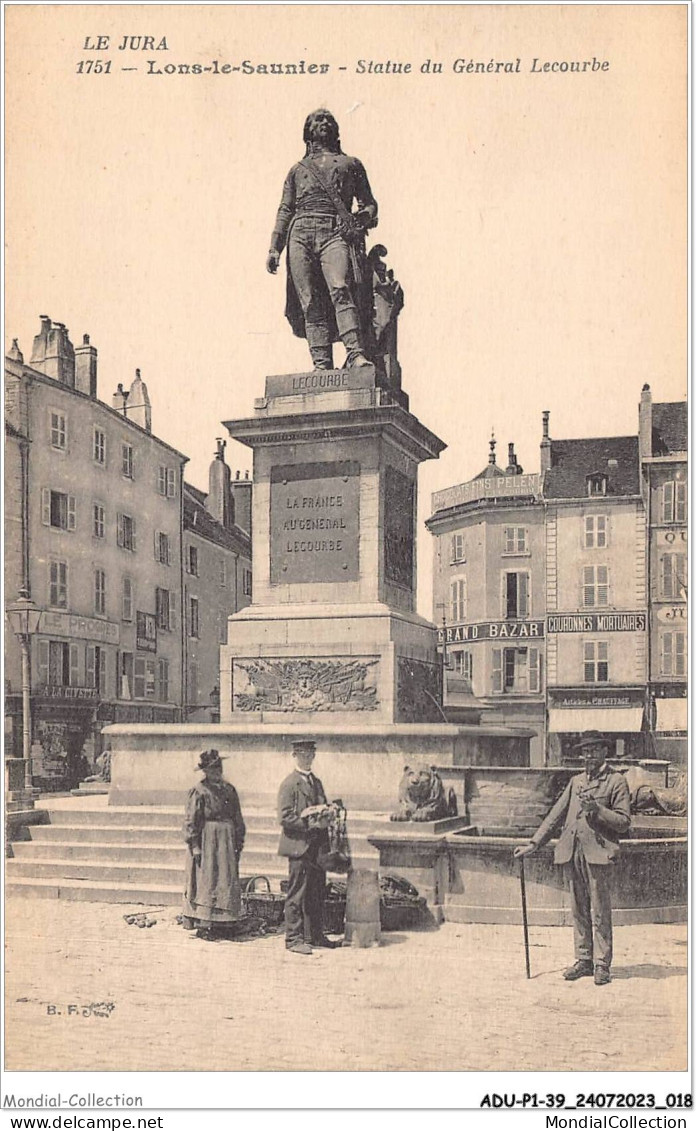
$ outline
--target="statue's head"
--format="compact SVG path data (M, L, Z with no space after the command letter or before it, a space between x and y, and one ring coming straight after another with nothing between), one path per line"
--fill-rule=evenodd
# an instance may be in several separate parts
M335 118L328 110L321 108L310 113L305 120L303 135L303 139L306 145L306 151L308 155L316 145L336 153L340 152L339 128Z

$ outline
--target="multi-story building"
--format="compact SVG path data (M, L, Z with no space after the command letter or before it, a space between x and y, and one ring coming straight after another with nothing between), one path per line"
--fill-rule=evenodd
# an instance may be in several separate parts
M653 403L649 385L642 390L639 414L640 460L648 530L649 645L649 687L648 716L654 754L683 764L687 753L687 600L688 578L687 562L688 536L688 418L686 402Z
M432 514L426 524L434 536L434 621L439 625L444 669L443 698L445 711L450 720L463 719L475 707L486 722L526 727L535 733L529 753L533 765L543 765L545 740L544 650L545 584L545 534L540 475L524 475L510 443L507 468L503 471L495 461L495 439L491 439L488 465L473 480L433 493Z
M119 385L111 406L97 399L97 352L86 337L75 350L64 325L44 317L27 366L16 343L6 361L6 602L11 603L24 588L41 611L38 630L31 640L32 757L35 780L47 786L69 785L80 779L101 747L101 729L107 722L173 722L185 717L189 691L186 661L192 603L184 586L184 566L196 560L190 549L198 535L189 535L184 553L184 466L188 458L152 433L149 396L138 370L128 390ZM213 585L205 555L205 573L197 579L197 598L201 606L199 667L213 690L221 629L218 624L220 565ZM6 704L10 749L18 754L21 732L21 669L19 641L6 633ZM223 541L218 558L244 552L248 566L249 539L232 524L228 530L209 514L204 542ZM208 624L209 593L214 592L215 633ZM235 612L236 588L223 607Z
M225 443L218 439L218 450L209 470L209 491L207 495L189 484L184 484L184 580L183 597L186 614L185 659L187 720L192 721L219 721L220 645L227 643L227 618L251 602L251 480L238 476L233 482L224 459Z
M646 523L641 489L637 436L590 439L550 440L548 416L545 412L541 456L546 522L546 555L548 758L551 763L577 760L573 748L581 732L592 728L608 735L618 756L645 756L644 729L647 674Z
M548 411L544 413L539 474L523 475L511 448L507 470L496 466L493 441L488 466L473 480L435 493L428 526L434 536L434 614L444 646L444 706L449 718L462 718L475 707L487 721L526 726L538 733L530 748L532 764L576 762L574 747L581 732L591 729L607 734L618 757L660 756L683 762L686 750L687 420L685 403L653 404L647 386L641 399L639 435L589 439L551 440Z

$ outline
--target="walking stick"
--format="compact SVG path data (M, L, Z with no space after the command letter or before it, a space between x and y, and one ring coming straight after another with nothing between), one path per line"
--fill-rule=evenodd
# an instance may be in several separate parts
M524 941L525 953L526 975L527 979L531 978L530 969L529 938L528 931L528 926L526 896L524 862L524 858L520 856L520 878L521 900Z

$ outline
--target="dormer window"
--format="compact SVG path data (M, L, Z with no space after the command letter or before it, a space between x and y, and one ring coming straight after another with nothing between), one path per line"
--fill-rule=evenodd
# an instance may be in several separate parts
M594 473L586 477L588 496L605 496L607 493L607 477L606 473Z

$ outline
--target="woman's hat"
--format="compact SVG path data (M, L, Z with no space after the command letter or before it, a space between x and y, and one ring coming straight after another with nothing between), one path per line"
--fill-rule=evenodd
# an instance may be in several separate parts
M199 763L196 768L204 771L212 767L212 766L220 764L222 759L218 751L213 749L203 751L200 755Z

